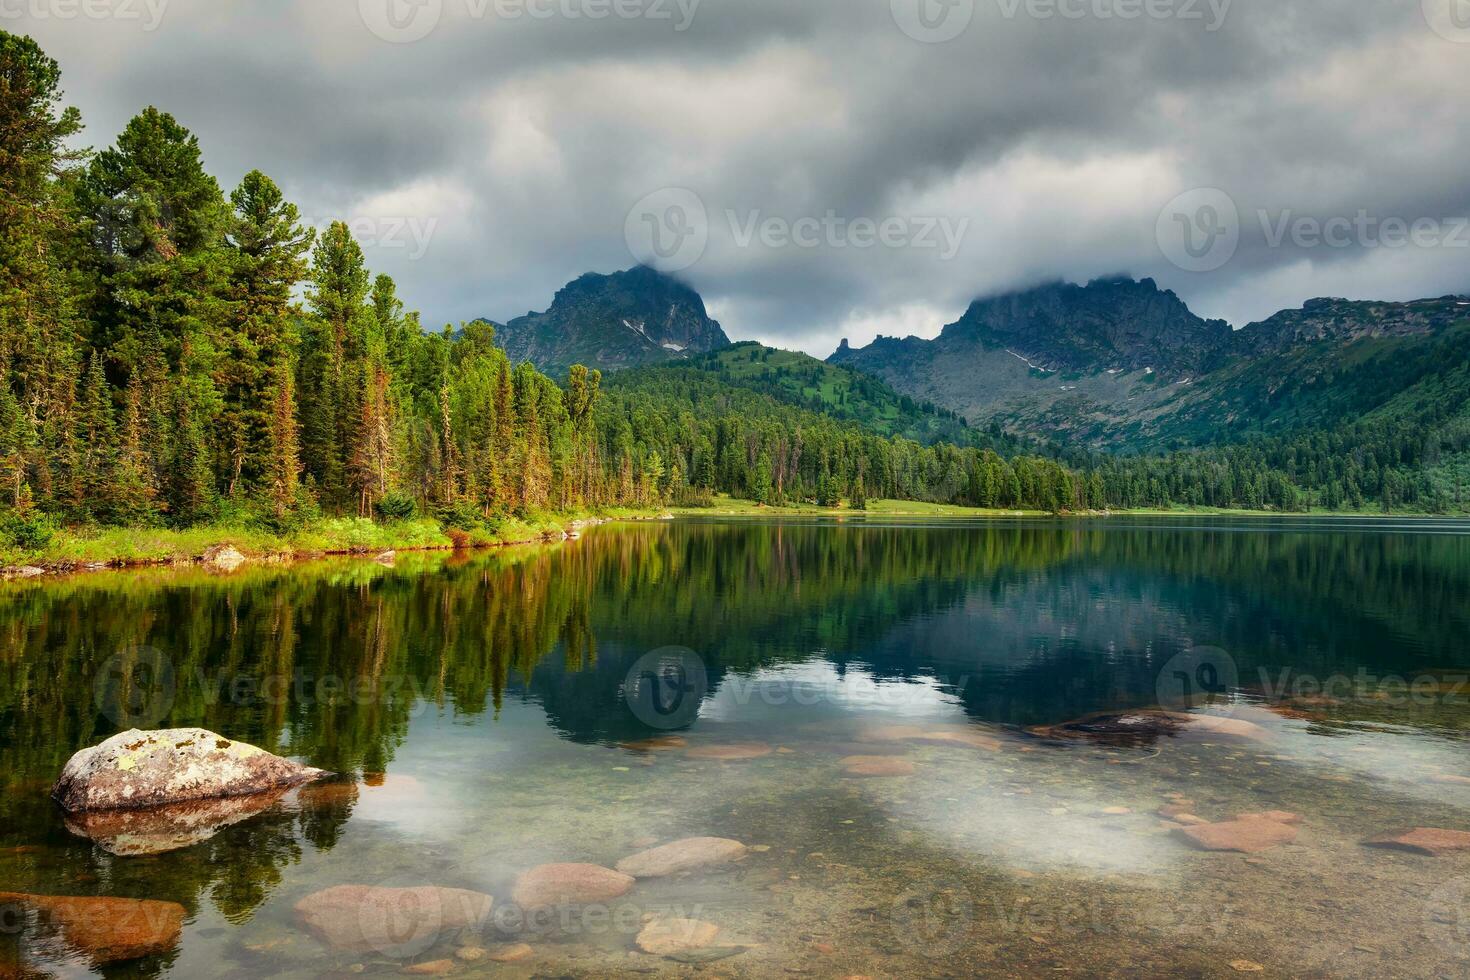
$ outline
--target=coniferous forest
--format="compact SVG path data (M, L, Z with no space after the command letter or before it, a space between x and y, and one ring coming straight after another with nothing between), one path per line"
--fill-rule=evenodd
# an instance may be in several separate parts
M424 517L467 532L519 516L622 507L697 506L724 492L768 504L799 502L857 507L876 497L1055 512L1176 504L1294 511L1309 506L1446 505L1445 492L1301 440L1150 457L1082 456L1009 437L924 443L705 374L651 369L605 385L599 372L577 366L558 379L509 361L484 321L426 331L386 275L374 275L344 222L314 233L271 176L255 170L226 191L208 171L198 138L166 111L148 106L104 149L83 152L83 120L65 104L60 66L27 37L0 32L0 446L3 537L12 548L40 548L61 528L249 526L280 532L339 517L391 522Z

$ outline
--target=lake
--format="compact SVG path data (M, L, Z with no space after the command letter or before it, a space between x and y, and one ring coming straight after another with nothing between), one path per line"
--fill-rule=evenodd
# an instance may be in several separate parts
M249 567L231 575L160 569L0 584L0 891L167 900L187 910L173 949L105 967L109 976L247 977L392 976L423 965L458 976L767 975L858 976L1113 975L1465 976L1470 966L1470 850L1364 845L1418 827L1470 832L1470 525L1454 521L1118 519L1083 522L716 521L605 525L563 544L470 555L400 555L393 567L360 560ZM341 774L334 781L291 792L182 848L127 857L127 835L81 837L48 799L50 785L72 753L125 729L199 726ZM544 863L614 864L652 846L695 836L734 839L749 849L737 859L637 881L623 896L542 916L519 914L510 896L518 874ZM458 888L495 896L489 920L450 929L440 909L363 948L341 948L304 926L296 904L335 885ZM0 974L85 975L98 969L96 952L12 909L0 923ZM720 931L670 958L636 948L645 923L671 917L709 922ZM1243 828L1242 813L1272 824L1266 847L1206 851L1192 827Z

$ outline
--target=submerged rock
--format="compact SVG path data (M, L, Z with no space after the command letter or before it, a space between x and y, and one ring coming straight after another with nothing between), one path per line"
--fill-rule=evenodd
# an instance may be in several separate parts
M745 844L734 840L710 837L701 837L681 840L650 849L623 859L616 864L616 871L638 878L664 877L692 869L725 864L745 856L748 850Z
M671 751L686 748L688 744L687 739L681 736L665 735L637 741L633 741L620 743L620 747L626 750L641 753Z
M731 744L696 746L687 750L685 757L691 759L727 761L740 761L764 757L773 753L773 747L765 743L733 743Z
M147 809L86 811L68 814L64 818L67 829L77 836L87 838L107 852L122 857L154 855L189 847L207 840L224 828L248 819L277 805L286 791L278 789L246 796L185 802Z
M1365 846L1406 851L1412 853L1438 857L1457 851L1470 850L1470 833L1438 828L1415 828L1411 830L1382 835L1364 842Z
M651 921L637 935L636 944L643 952L659 956L670 956L703 948L709 946L719 933L719 926L705 921L683 918L668 918Z
M412 965L404 968L401 972L406 975L423 976L439 976L453 972L456 967L455 961L447 958Z
M1293 826L1301 824L1303 819L1299 814L1278 810L1273 810L1257 813L1245 813L1238 815L1237 820L1262 819Z
M1029 729L1031 734L1046 738L1061 739L1087 739L1125 745L1149 744L1160 738L1172 738L1187 735L1215 735L1264 741L1270 737L1269 731L1254 723L1241 719L1156 709L1140 709L1132 711L1098 713L1053 726L1040 726Z
M948 745L982 749L988 751L1000 751L1003 745L998 739L973 731L942 730L925 732L911 740L923 744Z
M1244 853L1257 853L1295 840L1298 832L1296 827L1259 817L1215 823L1204 823L1178 828L1171 832L1200 849L1210 851L1234 851Z
M530 958L536 954L533 947L525 943L515 943L498 947L488 952L488 957L492 962L505 963L519 962Z
M538 866L523 873L516 879L512 896L515 903L523 908L528 909L603 902L625 895L633 886L635 879L628 874L592 864L565 863Z
M375 951L385 952L413 945L429 946L441 933L485 926L493 903L492 896L469 890L433 887L394 888L344 884L316 892L300 900L294 908L299 922L322 942L335 949L358 952Z
M859 737L859 741L871 743L888 743L892 742L958 746L983 749L989 751L999 751L1003 744L993 736L971 729L933 729L912 725L886 725L866 730Z
M857 777L895 777L911 775L916 771L915 765L906 759L889 756L851 756L841 760L846 775Z
M133 730L115 735L96 746L76 752L67 763L51 795L69 813L103 810L140 809L199 800L244 796L307 783L331 774L268 753L261 749L199 728L145 732Z
M44 959L50 954L85 957L95 967L168 953L177 947L186 910L178 903L120 898L62 897L0 892L0 920L8 931L24 936L23 949Z

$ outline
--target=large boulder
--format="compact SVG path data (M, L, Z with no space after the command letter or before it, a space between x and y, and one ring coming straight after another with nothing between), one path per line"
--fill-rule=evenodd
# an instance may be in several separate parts
M7 931L23 936L22 946L28 957L43 960L62 960L77 956L87 959L94 968L174 951L178 943L186 910L178 903L124 898L62 897L0 892L0 921Z
M633 886L635 878L622 872L591 864L564 863L543 865L531 869L518 876L512 894L513 901L523 909L531 909L605 902L626 894Z
M701 837L680 840L632 855L617 862L616 871L638 878L664 877L698 868L726 864L747 855L747 846L738 841L711 837Z
M342 885L316 892L300 900L294 908L299 922L321 941L334 949L359 952L376 951L384 953L428 949L444 934L468 929L482 929L488 922L493 901L492 895L467 890L427 886L406 888Z
M227 739L209 731L195 728L146 732L131 730L114 736L96 746L79 751L68 761L51 795L69 813L104 810L141 809L198 800L244 796L307 783L331 774L271 754L252 745Z

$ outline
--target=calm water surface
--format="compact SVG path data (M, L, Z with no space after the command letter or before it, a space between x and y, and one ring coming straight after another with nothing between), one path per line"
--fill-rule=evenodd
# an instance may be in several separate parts
M387 975L473 947L528 942L533 954L517 963L456 962L454 976L743 976L1196 975L1467 976L1470 969L1470 851L1436 857L1363 847L1365 838L1418 826L1470 831L1470 526L1450 522L1122 521L1084 523L685 522L601 527L559 546L481 555L249 568L230 576L168 570L0 585L0 891L173 900L188 910L175 951L104 969L107 975L201 977ZM296 792L197 845L154 856L120 857L69 830L47 792L70 753L132 726L201 726L342 774L335 784ZM734 865L639 883L609 906L532 922L502 914L474 934L431 930L385 950L334 951L299 926L295 903L332 884L439 885L488 892L506 910L515 875L542 862L613 863L652 844L693 836L733 837L754 849ZM1173 804L1207 822L1270 809L1301 815L1297 840L1254 855L1200 852L1179 839L1157 811ZM1196 731L1105 740L1038 731L1094 714L1163 704L1241 721L1251 736ZM90 959L11 921L0 927L0 975L95 973ZM640 921L673 913L718 924L712 962L679 962L635 950ZM909 774L857 779L842 761L856 755L912 763ZM906 739L914 731L990 735L999 745ZM747 761L701 758L710 747L754 746ZM683 739L654 751L633 743L670 734Z

